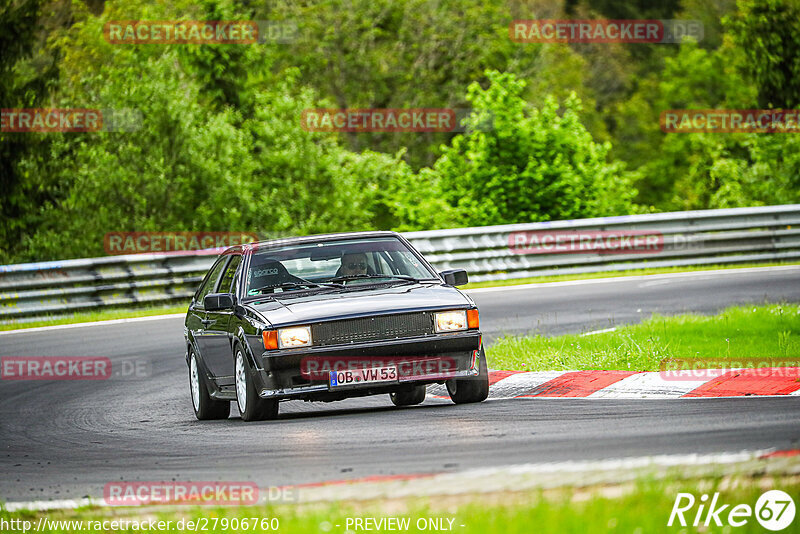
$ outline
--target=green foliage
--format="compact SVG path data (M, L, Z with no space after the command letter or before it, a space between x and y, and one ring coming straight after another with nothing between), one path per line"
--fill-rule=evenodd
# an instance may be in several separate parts
M522 96L525 84L512 75L489 71L486 75L491 85L484 90L475 82L469 87L468 98L474 110L466 125L472 130L454 139L451 145L442 148L443 154L433 167L434 174L440 181L441 195L457 208L461 219L468 225L487 225L520 222L565 219L629 213L633 208L630 200L635 193L620 163L609 163L606 158L611 145L595 143L579 119L580 101L573 95L564 102L561 115L556 100L549 97L541 109L529 108Z
M395 225L392 209L381 204L385 185L409 169L401 159L374 152L353 153L341 147L333 135L302 131L298 118L304 109L321 105L310 90L299 88L290 70L264 88L250 88L239 93L251 98L246 107L254 113L248 117L234 107L209 105L222 93L208 92L209 78L194 74L200 67L176 47L155 50L142 47L120 48L98 40L104 20L91 18L75 25L62 44L70 53L64 59L74 96L65 91L59 106L77 106L89 99L96 108L138 109L143 121L132 131L55 135L49 155L27 159L20 165L26 176L48 176L53 184L62 184L54 201L40 207L40 224L24 242L24 259L102 255L103 235L109 231L150 231L217 230L253 231L268 235L365 229ZM82 68L90 57L100 55L107 59L92 69Z
M289 46L276 47L280 68L298 67L304 82L332 100L335 108L443 108L464 106L465 87L475 80L481 81L486 68L512 72L523 78L535 78L541 71L538 65L542 46L535 44L518 45L508 38L508 24L514 17L505 2L478 0L405 0L401 2L366 0L331 0L324 2L265 2L255 2L254 19L297 20L300 29L296 41ZM405 149L405 158L416 169L436 160L435 147L449 140L453 134L437 133L417 134L359 133L345 136L342 140L351 150L360 151L367 148L392 154Z
M30 238L30 249L47 257L57 257L67 251L68 255L90 256L102 253L102 236L109 231L202 230L219 229L215 222L197 218L197 204L208 198L235 175L253 165L246 138L233 125L237 118L233 111L210 115L198 104L199 88L176 65L177 57L173 52L136 62L136 69L130 65L108 66L100 76L108 81L92 95L98 108L131 108L141 111L143 121L135 131L65 135L54 138L49 158L26 162L24 167L29 175L52 175L56 183L68 184L62 198L41 208L42 223ZM230 221L231 230L238 230L236 221ZM91 79L82 80L87 86L93 84ZM76 103L65 101L65 108Z
M757 92L741 74L748 59L729 37L718 50L708 51L689 41L683 43L678 54L666 60L663 73L648 77L634 97L619 106L619 158L631 161L641 170L642 178L637 183L640 193L639 202L666 210L702 209L790 203L800 200L798 180L797 135L789 133L767 134L741 133L662 133L658 125L660 111L672 109L747 109L756 107Z
M224 219L242 209L243 222L268 233L315 233L377 228L378 219L390 225L395 221L386 221L387 212L379 207L382 190L399 175L408 172L406 164L397 158L374 152L353 153L340 146L333 135L307 132L301 129L299 119L303 110L321 106L310 90L297 91L292 89L295 74L288 70L286 79L270 90L258 93L255 99L255 115L244 123L244 127L253 141L252 149L255 165L252 173L240 174L223 195L213 199L213 206L227 205L226 211L219 214Z
M666 210L699 209L706 207L721 207L711 199L730 177L736 167L728 160L743 153L738 140L745 134L727 134L709 133L687 134L681 133L665 134L660 130L659 119L661 111L673 109L747 108L755 94L738 74L735 67L743 60L738 49L728 46L710 52L687 40L680 47L679 53L675 57L666 59L663 72L648 78L637 95L620 107L625 143L621 143L630 157L642 170L643 180L637 184L641 191L640 202Z
M795 0L738 0L739 11L729 20L733 38L748 57L746 69L758 88L758 103L761 108L792 108L800 106L800 25L800 3Z
M142 121L131 131L57 134L0 132L0 263L102 255L102 236L109 231L243 230L278 235L374 229L412 230L600 216L638 212L800 202L800 143L796 134L666 134L659 129L659 114L666 109L800 107L800 17L796 0L684 0L652 5L591 0L568 0L563 3L435 0L333 0L316 3L226 0L156 2L152 0L11 0L0 6L0 102L3 108L65 107L137 110ZM706 39L676 45L515 43L507 34L511 19L540 18L686 18L704 21ZM102 38L105 21L134 20L260 20L296 22L299 30L292 43L259 45L119 45ZM299 124L303 110L319 107L364 108L472 108L465 133L324 133L304 131Z
M0 109L34 107L41 105L57 76L56 52L46 43L47 33L58 26L58 16L43 8L43 0L32 0L24 2L4 2L0 8ZM22 239L30 225L35 224L35 206L49 198L48 192L19 172L18 165L24 157L39 157L48 151L48 139L4 132L0 132L0 245L0 262L4 258L3 250Z

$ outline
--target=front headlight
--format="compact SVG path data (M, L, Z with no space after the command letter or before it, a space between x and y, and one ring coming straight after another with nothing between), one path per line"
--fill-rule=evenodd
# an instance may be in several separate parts
M279 348L290 348L308 346L312 345L311 333L310 326L300 326L298 327L294 327L279 329L278 332L278 344Z
M467 315L466 310L458 310L456 311L448 311L435 313L435 331L437 332L458 331L467 329Z

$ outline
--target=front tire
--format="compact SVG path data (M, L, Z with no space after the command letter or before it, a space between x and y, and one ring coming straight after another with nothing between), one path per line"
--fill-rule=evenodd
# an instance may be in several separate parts
M215 420L228 418L230 411L230 402L211 399L205 379L204 374L195 354L192 350L190 354L189 376L190 390L194 412L198 420Z
M408 406L420 404L425 400L426 394L426 385L414 386L413 390L407 391L394 392L390 393L390 399L395 406Z
M235 370L235 375L237 402L240 415L243 421L257 421L277 418L279 403L276 399L264 399L259 396L255 384L254 373L250 366L249 362L240 347L236 347Z
M452 401L457 404L472 403L481 402L488 397L489 389L489 384L488 367L483 346L481 346L478 358L479 366L479 373L477 376L459 379L451 379L446 382L447 389Z

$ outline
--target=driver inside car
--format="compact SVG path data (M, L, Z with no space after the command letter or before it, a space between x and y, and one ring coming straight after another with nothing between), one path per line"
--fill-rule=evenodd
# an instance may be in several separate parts
M341 265L337 271L335 277L345 276L353 276L370 274L367 262L366 254L362 253L347 253L342 256Z

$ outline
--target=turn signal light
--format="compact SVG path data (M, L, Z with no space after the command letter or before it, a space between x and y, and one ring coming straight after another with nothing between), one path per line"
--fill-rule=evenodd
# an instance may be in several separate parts
M479 313L478 309L468 309L467 312L467 320L469 329L479 329Z
M273 330L267 330L262 333L263 342L265 350L272 350L278 348L278 338L277 331Z

